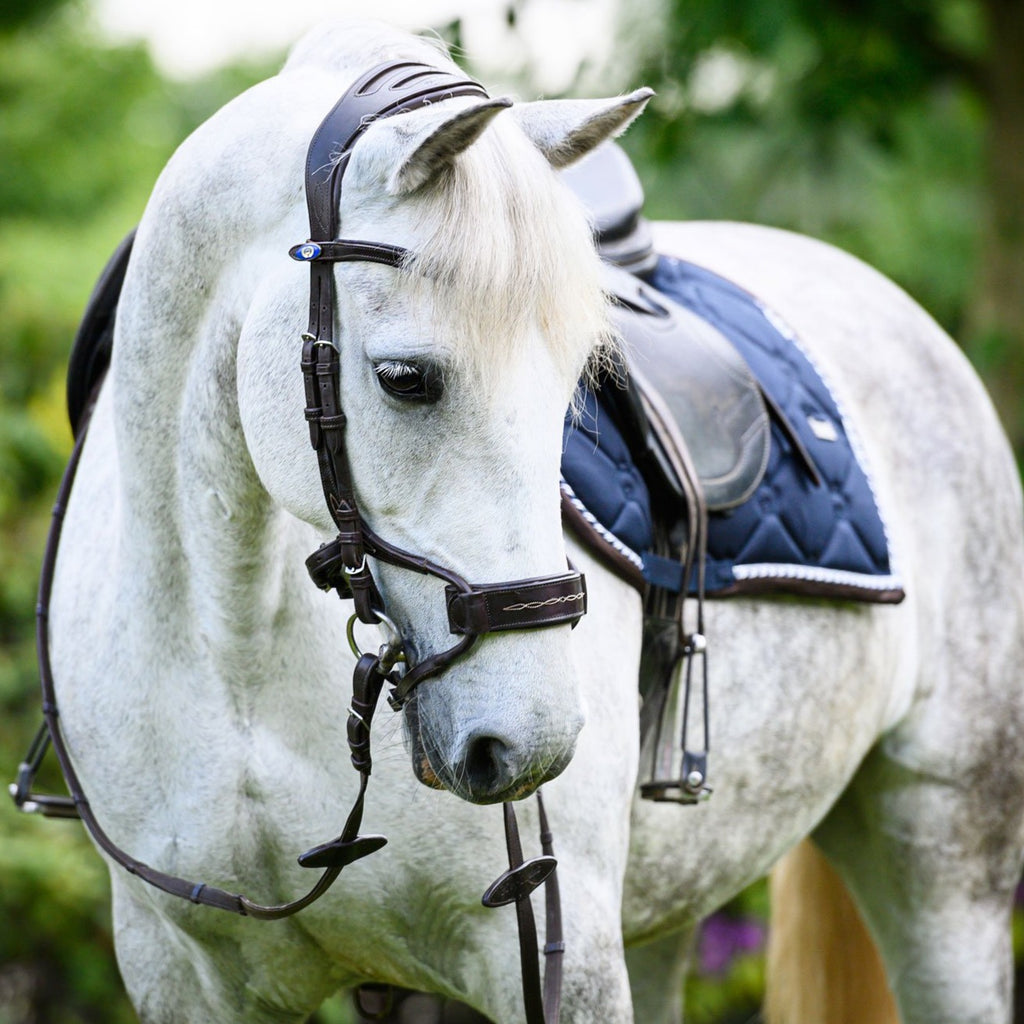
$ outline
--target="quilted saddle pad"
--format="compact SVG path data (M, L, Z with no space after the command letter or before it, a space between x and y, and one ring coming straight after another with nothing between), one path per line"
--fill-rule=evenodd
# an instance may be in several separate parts
M893 567L885 526L857 438L831 391L792 331L753 295L718 275L683 260L662 256L646 279L655 289L709 322L735 346L806 451L802 458L783 429L773 422L769 459L762 481L743 505L710 515L705 575L707 596L758 593L788 593L886 603L903 600L902 584ZM629 579L631 566L637 583L679 590L681 585L652 551L657 507L652 507L651 492L602 393L586 391L578 414L566 416L562 466L563 503L569 523L597 545ZM806 455L813 461L818 480L807 470Z

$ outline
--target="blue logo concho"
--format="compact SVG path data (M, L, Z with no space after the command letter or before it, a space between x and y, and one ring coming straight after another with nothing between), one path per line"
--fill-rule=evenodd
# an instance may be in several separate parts
M299 261L310 261L314 260L321 254L322 250L320 245L312 241L308 241L290 249L289 254L292 259Z

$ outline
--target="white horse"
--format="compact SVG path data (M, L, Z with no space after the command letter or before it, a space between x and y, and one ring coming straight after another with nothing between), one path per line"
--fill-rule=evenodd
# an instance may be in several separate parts
M561 421L575 382L605 331L598 269L583 214L553 172L625 126L646 97L501 106L468 97L375 122L354 148L339 212L345 235L404 246L416 255L412 270L356 262L335 268L347 447L363 514L379 535L483 583L564 571L567 556L587 575L590 609L579 625L492 635L419 690L405 722L378 711L367 826L391 837L387 848L350 866L326 896L289 920L264 922L178 901L111 866L116 949L126 988L144 1024L301 1021L335 990L370 980L447 994L503 1024L524 1020L513 914L479 905L505 856L498 809L476 806L544 786L556 842L568 945L562 1019L574 1023L678 1020L688 940L695 924L811 834L853 892L876 941L905 1024L1007 1022L1011 1010L1009 912L1024 845L1024 710L1017 671L1024 653L1024 557L1016 470L987 398L955 347L898 289L846 255L802 237L735 224L664 225L659 247L725 274L778 309L829 373L861 433L908 596L898 607L762 599L713 602L706 612L713 653L714 798L692 809L638 801L637 681L642 616L639 596L561 531L558 490ZM435 45L378 27L344 24L319 31L300 42L281 73L231 103L183 144L158 182L140 228L120 307L112 368L95 411L66 521L51 614L53 661L64 734L97 818L117 845L154 867L272 902L300 895L311 881L294 856L336 831L357 789L342 736L353 660L344 633L350 606L313 588L302 561L332 531L302 411L299 339L307 318L307 274L285 254L307 234L302 188L306 145L324 114L362 70L396 56L451 67ZM451 645L437 582L380 564L374 572L411 651L421 658ZM420 382L432 376L429 398L403 396L393 381ZM529 846L534 813L532 800L521 810Z

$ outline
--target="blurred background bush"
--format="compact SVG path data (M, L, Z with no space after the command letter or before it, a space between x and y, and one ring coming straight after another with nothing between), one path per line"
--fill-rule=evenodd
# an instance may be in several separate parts
M560 45L543 26L547 0L510 0L495 6L491 35L504 57L471 50L466 62L483 79L531 97L540 92L595 95L649 83L659 94L625 142L645 184L651 217L752 220L802 231L836 243L870 261L916 296L961 343L987 382L1019 454L1024 446L1024 7L1018 0L620 0L557 0L563 26L613 7L610 37L587 52L575 47L551 86L551 62ZM191 129L243 88L273 72L281 56L251 58L187 78L158 69L144 43L111 42L87 0L0 0L0 775L10 780L38 722L38 691L32 634L37 571L52 498L70 444L62 386L69 346L93 282L117 242L138 220L155 177L175 147ZM76 823L29 820L3 799L0 815L0 1024L118 1024L135 1019L120 990L113 958L105 871ZM764 887L755 886L704 927L688 992L692 1024L754 1021L763 983ZM435 26L451 43L468 45L466 15ZM321 1024L346 1024L347 1010L336 1000L321 1010Z

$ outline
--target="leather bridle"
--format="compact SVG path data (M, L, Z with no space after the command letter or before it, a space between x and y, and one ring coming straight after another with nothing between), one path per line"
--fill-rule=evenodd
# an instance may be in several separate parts
M307 894L283 904L263 905L243 895L164 873L130 856L107 836L91 810L62 734L49 652L49 606L64 515L88 430L88 421L99 383L82 421L54 508L41 571L36 631L44 721L9 791L19 808L54 817L80 817L99 847L119 866L156 888L191 902L261 919L278 919L295 914L325 893L346 865L383 847L386 837L358 834L371 768L370 725L384 683L390 684L389 704L398 711L418 685L464 656L483 634L576 623L586 610L585 577L571 568L556 575L474 586L455 571L384 541L369 527L358 509L344 438L346 418L340 402L339 352L334 335L336 300L333 262L370 261L402 270L411 254L395 245L337 238L341 183L354 145L373 121L459 96L488 96L478 83L420 63L391 62L375 67L358 79L328 113L310 143L306 165L306 188L311 240L291 248L291 257L310 264L310 319L303 337L302 360L310 438L317 455L324 494L338 535L306 560L315 584L354 601L355 618L369 624L384 623L393 635L377 654L360 654L353 676L353 695L347 727L353 764L360 774L360 789L340 836L299 856L300 865L324 870ZM482 900L488 908L516 904L527 1024L558 1024L563 944L552 838L538 791L542 856L524 860L512 804L503 805L509 868L488 889ZM452 646L399 670L406 653L366 558L444 580L449 630L458 638ZM51 741L71 797L33 793L34 781ZM530 893L546 882L546 968L541 982Z
M309 327L303 337L302 365L310 439L317 454L324 496L339 534L307 559L307 566L316 585L353 599L357 617L365 623L378 624L386 608L367 561L367 556L398 567L439 578L446 583L446 604L450 632L459 638L454 645L411 666L394 684L388 700L397 711L421 681L437 674L468 651L483 633L575 623L587 609L584 576L572 570L548 576L474 587L455 571L384 541L369 527L358 508L344 437L346 422L340 399L339 350L333 334L337 303L332 263L362 261L403 269L411 254L399 246L337 237L342 180L353 148L366 129L377 120L455 97L488 97L481 85L426 65L394 61L372 69L355 82L324 119L310 143L306 164L306 191L311 240L291 248L291 256L310 265Z

